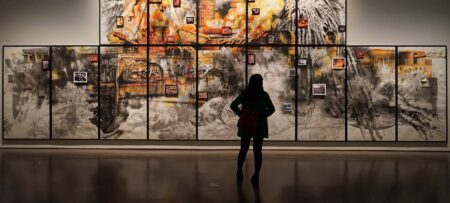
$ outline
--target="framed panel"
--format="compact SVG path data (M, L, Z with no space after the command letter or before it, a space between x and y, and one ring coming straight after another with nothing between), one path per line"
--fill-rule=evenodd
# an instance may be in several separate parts
M396 137L395 114L396 114L395 81L395 47L348 47L347 54L348 65L347 74L347 135L349 141L395 141Z
M248 17L248 42L251 44L261 44L265 45L272 44L287 44L291 45L295 44L295 21L296 17L295 6L295 1L291 1L277 0L273 1L255 0L251 3L249 0L247 13Z
M199 94L198 107L198 140L231 140L238 139L237 134L237 124L238 116L235 115L230 108L231 102L239 95L241 91L245 89L245 49L238 47L205 47L199 50L199 64L198 68L199 78L198 90Z
M199 6L199 44L244 44L246 35L246 14L245 12L246 4L245 0L227 0L223 1L209 0L199 0L200 5Z
M447 141L447 77L447 58L446 47L398 47L398 65L397 69L398 73L398 87L397 91L398 105L398 141Z
M147 46L126 46L122 47L100 47L100 95L99 99L100 135L101 139L147 139Z
M345 47L298 47L297 71L298 75L297 104L297 140L302 141L345 141L345 62Z
M100 44L147 44L148 33L147 26L148 17L147 0L100 0Z
M294 66L295 52L295 47L255 47L248 50L247 56L248 72L248 79L254 74L261 74L264 80L264 89L269 95L275 107L275 113L268 118L269 130L269 140L295 140L295 110L286 111L284 107L288 104L294 107L295 101L295 70ZM292 76L292 70L294 70L294 74Z
M98 46L59 46L57 47L52 47L51 53L52 81L52 99L51 103L52 127L52 139L98 139L98 53Z
M148 85L149 99L149 127L148 131L150 139L165 140L191 140L196 139L196 80L195 76L196 58L196 51L193 47L187 46L173 46L169 47L150 47L149 72L149 81Z
M346 45L346 0L297 0L298 7L297 22L296 27L298 30L298 43L302 45Z
M50 139L50 107L49 103L50 95L50 47L36 47L3 47L3 139Z
M196 16L197 10L196 9L197 1L191 0L169 0L158 2L150 1L149 8L150 6L150 23L149 27L150 31L150 44L169 44L173 43L180 44L189 44L196 43L196 37L197 30L196 26L197 14Z

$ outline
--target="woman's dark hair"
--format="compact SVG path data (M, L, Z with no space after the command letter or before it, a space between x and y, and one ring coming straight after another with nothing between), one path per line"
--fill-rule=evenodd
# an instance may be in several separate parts
M263 95L264 91L263 86L263 79L261 75L259 74L255 74L250 77L249 83L245 91L244 90L245 97L246 95L249 99L254 100L259 98Z

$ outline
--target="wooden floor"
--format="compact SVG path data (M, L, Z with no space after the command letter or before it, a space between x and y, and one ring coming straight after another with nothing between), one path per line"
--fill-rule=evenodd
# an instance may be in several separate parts
M295 152L277 151L264 151L264 160L259 187L252 186L249 179L253 172L253 160L250 152L244 169L245 177L243 184L238 184L235 177L237 151L176 151L106 150L0 150L0 202L30 202L37 203L62 202L66 203L103 202L107 203L150 202L178 203L193 202L221 203L260 202L268 203L303 202L409 202L450 202L449 153L373 152L322 152L300 151Z

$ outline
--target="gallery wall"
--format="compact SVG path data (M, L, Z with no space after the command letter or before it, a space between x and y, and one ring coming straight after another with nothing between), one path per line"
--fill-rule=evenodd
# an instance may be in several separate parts
M347 45L442 45L449 44L450 29L447 20L449 15L446 11L450 4L444 1L422 2L411 3L411 1L380 2L348 0L348 8ZM2 8L11 7L18 8L1 11L0 25L5 29L0 30L1 45L65 45L94 45L99 44L98 33L98 1L76 1L70 2L53 0L43 5L32 1L26 3L20 2L1 1ZM392 21L387 19L397 19Z

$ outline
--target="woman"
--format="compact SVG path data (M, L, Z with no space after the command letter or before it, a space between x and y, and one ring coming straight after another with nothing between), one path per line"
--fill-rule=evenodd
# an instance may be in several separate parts
M237 178L240 182L243 178L242 168L248 151L251 138L253 138L253 147L255 163L255 170L254 174L251 178L252 183L259 183L259 174L262 163L262 152L263 139L268 137L268 125L267 118L274 113L275 109L269 96L263 89L263 77L259 74L253 74L250 79L248 86L231 104L230 106L234 113L240 116L245 112L248 112L250 108L256 112L255 117L257 121L255 130L251 130L241 127L238 130L238 135L241 139L241 146L238 158ZM242 109L238 108L242 103Z

